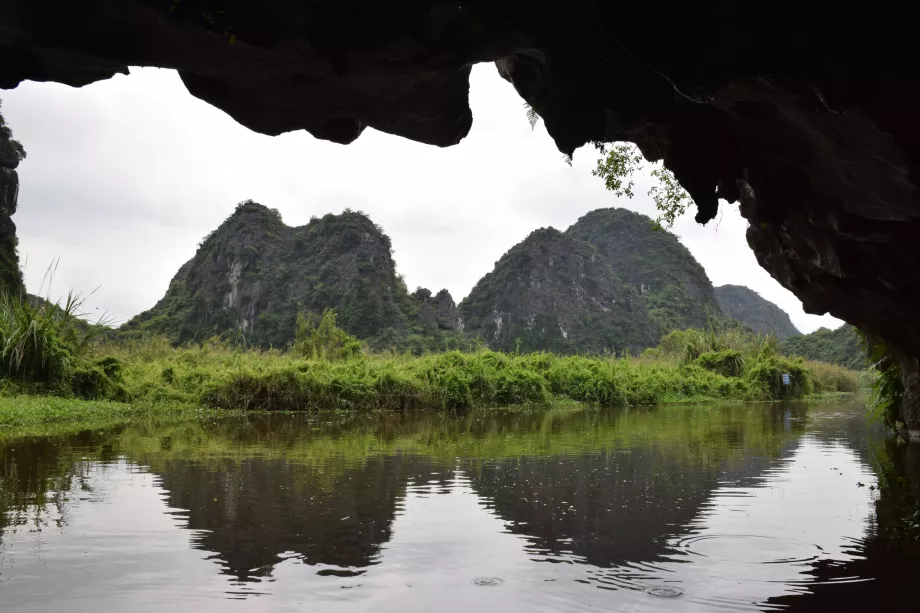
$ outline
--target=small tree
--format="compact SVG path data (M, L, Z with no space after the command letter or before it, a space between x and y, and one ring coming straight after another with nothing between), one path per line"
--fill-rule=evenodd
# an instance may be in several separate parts
M629 142L617 142L613 143L593 142L595 147L601 155L592 174L604 180L606 189L613 191L616 196L632 198L634 183L633 176L642 169L644 160L637 146ZM672 171L659 162L651 164L650 175L654 182L648 193L655 203L659 215L655 222L656 229L671 229L677 218L684 214L693 201L688 192L680 185ZM525 103L527 119L533 129L540 118L539 114L529 103ZM566 161L570 166L573 160L566 155Z
M594 143L601 156L592 174L604 180L606 189L613 191L616 196L632 198L634 184L633 175L642 169L643 159L637 147L630 143L616 143L610 144ZM659 212L655 227L670 229L678 217L684 214L693 201L677 180L673 173L661 163L651 165L650 175L655 182L648 192Z
M313 359L333 361L352 358L361 354L362 349L359 341L337 326L335 310L326 309L320 317L314 313L299 312L296 322L295 338L292 350L296 353L305 357Z

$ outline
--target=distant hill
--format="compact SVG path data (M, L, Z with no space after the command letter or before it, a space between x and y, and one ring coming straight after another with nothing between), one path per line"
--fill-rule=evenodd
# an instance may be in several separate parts
M153 308L133 318L121 328L122 334L162 333L176 343L200 342L214 336L236 339L241 338L251 345L284 347L292 341L298 311L320 312L326 308L336 308L339 326L373 346L418 349L443 349L445 339L457 340L458 315L451 296L442 291L434 301L427 290L410 295L392 260L390 239L365 214L347 211L339 215L328 214L300 227L285 226L278 212L249 200L238 205L234 213L202 241L194 257L180 268L163 297Z
M789 338L781 343L781 352L787 355L796 355L811 359L837 364L855 370L865 370L869 364L858 333L852 325L846 324L835 330L823 328L809 334Z
M649 319L645 301L636 289L622 282L607 259L599 255L594 247L551 228L532 232L525 240L511 248L496 264L494 269L479 281L460 306L465 331L479 336L493 349L514 351L519 340L521 351L546 350L563 353L585 352L598 353L607 350L638 349L656 344L658 340L657 329Z
M162 299L154 307L130 320L118 331L121 336L164 334L174 343L201 342L215 336L261 347L286 347L292 342L297 314L334 308L341 328L375 348L421 351L468 345L475 337L496 350L549 350L560 353L637 351L657 344L662 335L674 329L704 326L724 318L706 272L672 233L654 230L652 219L623 209L601 209L584 216L564 233L551 228L538 230L510 249L458 306L445 289L435 294L421 287L410 295L392 260L390 239L364 214L350 211L314 219L299 228L285 225L277 211L247 200L201 243L194 257L179 269Z
M536 231L506 253L460 305L466 332L480 337L493 348L513 350L519 341L521 350L545 349L560 352L590 352L636 350L656 345L663 334L675 329L703 327L724 317L705 271L672 233L654 229L652 219L625 209L601 209L585 215L563 233L551 228Z
M634 288L645 298L649 317L661 333L679 329L706 327L710 320L724 317L713 287L704 269L674 234L664 230L655 230L652 220L648 217L625 209L606 208L593 211L582 217L565 232L567 236L587 242L596 247L598 254L605 258L623 282Z
M788 314L773 303L763 298L756 292L746 287L737 285L725 285L715 288L715 294L720 306L725 315L740 322L761 334L772 334L780 340L801 334L793 324Z

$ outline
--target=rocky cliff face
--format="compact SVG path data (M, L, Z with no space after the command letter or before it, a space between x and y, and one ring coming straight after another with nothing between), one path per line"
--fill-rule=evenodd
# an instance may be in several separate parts
M496 264L494 270L481 279L460 306L466 332L478 335L492 348L514 351L519 345L522 351L545 350L566 353L636 350L658 343L657 327L650 321L645 301L640 293L619 278L609 260L600 255L594 247L551 228L536 231L506 253Z
M25 153L20 144L12 138L12 132L6 125L2 115L0 115L0 289L18 294L22 287L22 281L17 249L18 243L15 224L11 218L16 211L18 203L19 182L16 170Z
M300 227L286 227L277 212L252 202L245 202L219 227L202 242L195 256L178 271L164 297L152 308L123 325L122 332L167 334L174 342L199 342L214 336L243 340L252 345L284 347L293 339L296 317L299 311L321 312L328 307L336 310L339 324L353 335L381 347L405 347L409 338L441 348L438 330L450 330L450 296L439 294L437 300L420 306L410 295L395 270L389 238L363 214L352 212L325 216ZM442 320L419 316L423 305L442 315Z
M17 172L12 168L6 167L0 164L0 288L10 291L16 291L22 284L17 251L18 241L16 234L16 227L11 217L16 211L19 185Z
M801 334L791 321L788 314L773 303L763 298L756 292L744 286L732 285L725 285L715 288L715 294L721 308L725 315L742 323L760 334L772 334L780 340Z
M560 150L569 154L585 142L627 140L637 143L647 159L663 160L697 203L697 220L705 223L717 215L719 198L738 203L750 224L747 237L762 266L799 297L810 312L831 313L886 341L900 356L908 387L905 416L920 440L920 324L914 323L920 304L920 251L914 246L920 222L920 116L915 110L920 93L912 15L895 18L883 5L852 12L821 2L796 7L794 12L757 0L732 7L714 0L663 7L653 3L609 3L565 0L445 3L440 1L349 3L332 0L296 3L278 0L259 2L192 0L176 3L148 0L61 2L54 0L10 0L0 6L0 88L12 88L25 79L81 85L126 72L129 64L177 68L190 93L215 105L254 130L271 134L302 128L333 142L351 142L367 127L442 146L456 144L471 129L468 74L473 63L491 61L541 117Z
M639 292L646 299L649 316L662 334L676 329L705 328L711 320L720 319L723 315L710 280L703 268L672 233L662 230L654 230L652 219L626 209L608 208L593 211L582 217L566 231L566 235L589 243L607 260L621 279Z

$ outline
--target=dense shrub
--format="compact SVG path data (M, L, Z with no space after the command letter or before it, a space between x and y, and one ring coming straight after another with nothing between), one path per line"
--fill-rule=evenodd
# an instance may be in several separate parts
M766 397L774 399L793 398L801 397L814 391L812 377L804 362L801 358L788 358L774 354L765 356L750 365L745 374L745 379L763 392ZM790 379L790 385L783 385L783 374L788 374Z
M738 377L742 375L744 368L744 358L738 350L722 350L724 351L702 353L695 361L703 368L722 375L726 377Z
M91 342L100 336L104 328L101 324L91 325L80 319L80 309L84 300L78 295L70 294L64 303L51 303L43 299L1 292L0 297L0 371L3 377L21 390L95 399L125 399L125 391L121 384L124 371L124 364L116 357L106 356L92 361L88 356Z

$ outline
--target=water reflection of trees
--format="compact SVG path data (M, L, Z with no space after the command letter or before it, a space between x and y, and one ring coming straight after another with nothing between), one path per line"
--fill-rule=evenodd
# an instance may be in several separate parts
M102 442L96 431L81 431L67 436L51 437L31 437L0 443L0 544L5 530L22 528L36 530L54 526L63 528L68 522L69 509L78 498L90 498L93 494L90 484L90 473L99 463L112 461L116 456L113 445L109 442Z

